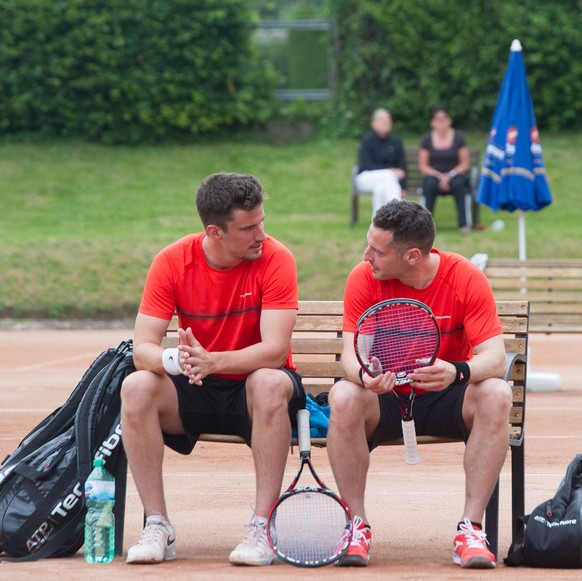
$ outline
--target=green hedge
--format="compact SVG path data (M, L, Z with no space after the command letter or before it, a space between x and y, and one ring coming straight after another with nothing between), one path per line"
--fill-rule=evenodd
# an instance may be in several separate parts
M392 109L399 130L418 132L428 128L428 108L437 103L449 106L457 126L487 131L508 60L510 45L514 38L520 39L524 50L524 59L538 123L542 129L582 129L582 9L578 0L557 0L551 3L534 0L490 0L486 2L470 2L459 0L331 0L333 13L337 23L340 49L336 57L339 73L339 84L336 106L339 130L345 134L356 134L367 126L370 112L380 104Z
M0 0L0 132L6 134L32 133L48 136L73 136L105 143L138 143L182 139L187 140L225 128L266 119L271 113L272 73L260 64L251 40L252 16L246 0L48 0Z
M293 120L315 119L331 133L357 137L367 125L371 111L381 104L393 110L397 131L415 133L426 130L429 107L438 103L449 107L457 127L487 132L513 39L520 38L539 128L582 130L582 9L578 0L490 0L486 3L461 0L329 0L329 13L338 30L333 42L336 85L333 103L277 103L272 99L277 76L251 40L256 9L273 2L253 0L0 0L0 135L34 135L71 137L106 143L139 143L194 140L200 137L258 125L277 115ZM322 84L326 64L315 60L309 44L295 32L292 55L284 55L290 84ZM298 17L310 2L276 2L285 6L287 17Z

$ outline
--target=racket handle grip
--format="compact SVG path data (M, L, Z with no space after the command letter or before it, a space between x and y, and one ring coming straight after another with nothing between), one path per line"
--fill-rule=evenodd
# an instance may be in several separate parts
M310 453L311 448L310 425L309 426L310 412L306 409L302 409L297 412L298 445L300 453Z
M418 449L414 419L409 420L402 420L402 426L405 454L405 460L407 464L412 465L418 464L420 459Z

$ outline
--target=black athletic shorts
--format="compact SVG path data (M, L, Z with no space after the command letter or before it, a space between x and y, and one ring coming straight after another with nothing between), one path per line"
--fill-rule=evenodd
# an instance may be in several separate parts
M245 384L247 380L232 380L211 376L204 378L202 386L190 384L187 377L183 375L169 376L176 388L178 399L180 416L186 433L182 435L164 434L164 444L182 454L189 454L194 447L201 433L233 435L241 436L250 446L251 438L251 427L248 416ZM294 393L289 405L289 416L293 427L296 425L297 410L305 408L306 396L300 375L288 368L280 369L289 376L292 382Z
M452 386L442 391L416 394L413 405L413 415L417 435L427 435L457 439L466 441L467 434L462 415L462 409L466 386ZM380 422L372 440L369 444L371 450L382 443L402 438L402 429L401 425L402 415L393 394L383 394L379 396L380 408Z

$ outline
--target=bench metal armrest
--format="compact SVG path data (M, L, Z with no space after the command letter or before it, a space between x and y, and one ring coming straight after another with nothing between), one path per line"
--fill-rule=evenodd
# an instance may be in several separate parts
M506 352L506 370L503 379L508 382L511 374L511 371L515 363L527 363L527 355L519 353Z

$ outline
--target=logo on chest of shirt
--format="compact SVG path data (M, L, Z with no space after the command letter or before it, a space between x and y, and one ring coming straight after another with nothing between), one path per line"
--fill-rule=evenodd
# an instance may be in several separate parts
M251 292L246 292L240 295L241 300L242 299L253 296Z

